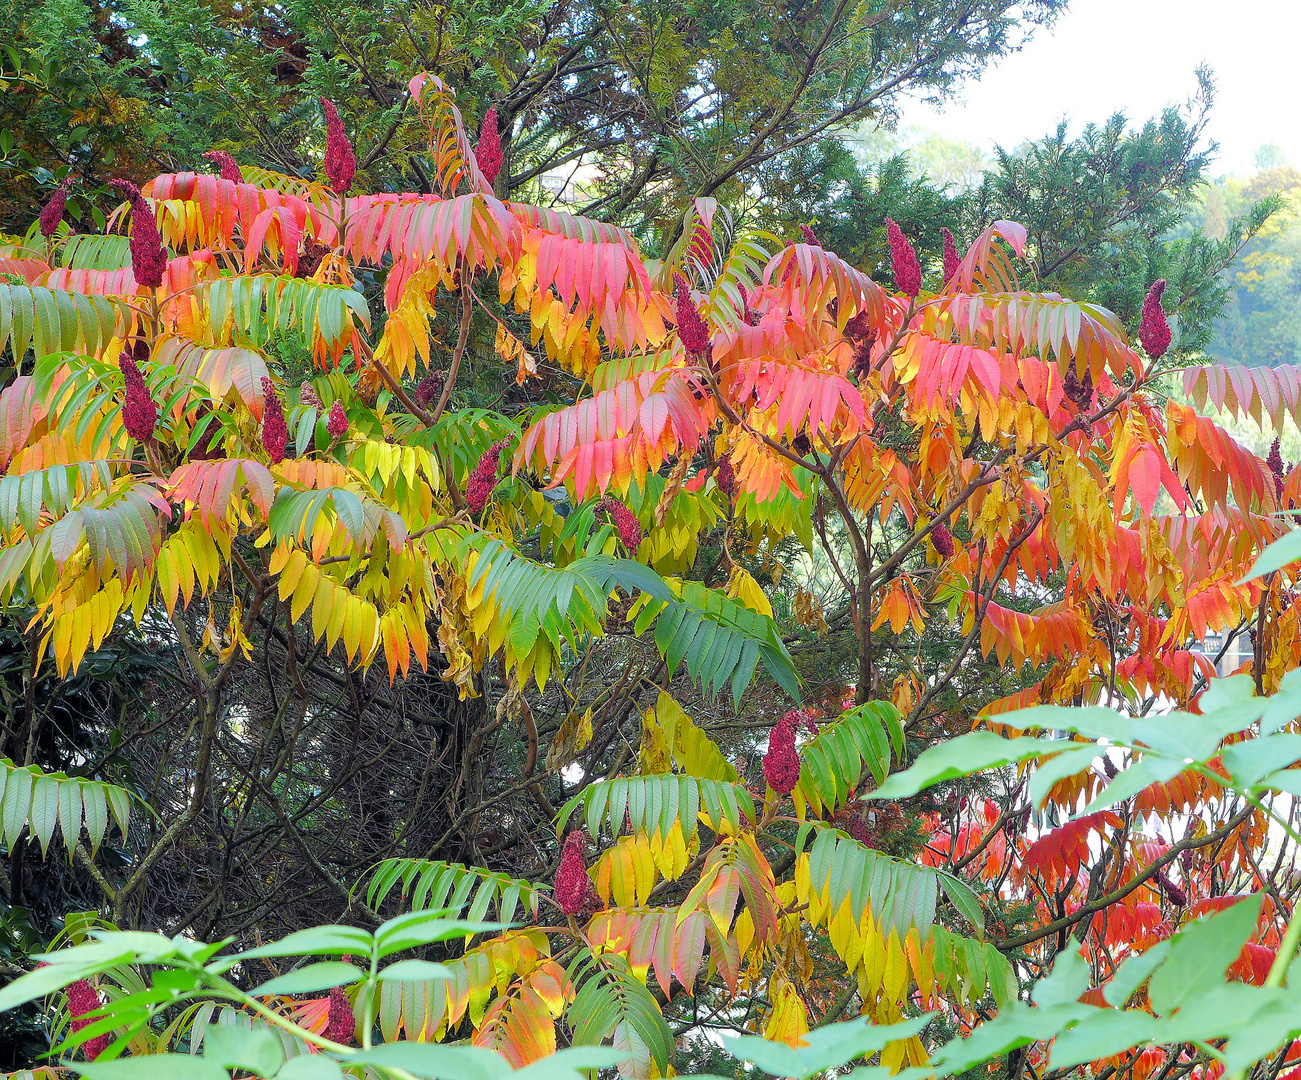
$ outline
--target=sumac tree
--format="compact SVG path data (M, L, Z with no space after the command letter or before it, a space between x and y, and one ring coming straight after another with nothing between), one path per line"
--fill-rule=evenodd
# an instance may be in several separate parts
M1270 792L1288 792L1292 684L1300 646L1285 549L1252 569L1297 498L1298 472L1256 456L1180 395L1277 423L1301 401L1297 373L1173 368L1159 282L1150 289L1136 345L1106 309L1019 286L1023 228L1000 220L962 250L921 254L890 221L891 292L820 244L813 232L776 251L765 234L737 232L717 201L695 199L665 260L650 263L622 228L496 197L448 88L422 75L409 88L431 130L437 192L353 194L355 156L333 121L320 184L231 163L128 186L104 236L69 235L52 212L3 253L0 332L16 372L0 396L0 598L24 638L21 703L8 699L2 823L20 891L28 837L46 853L56 829L115 924L259 937L309 921L280 894L327 896L332 920L378 924L398 906L426 912L370 930L330 927L243 954L237 991L214 952L150 937L76 970L128 1005L97 1027L77 1004L76 1043L114 1034L107 1053L167 1051L218 1016L210 999L170 1014L140 989L136 964L171 963L243 1010L333 1053L347 1041L470 1039L521 1066L570 1043L612 1042L627 1074L666 1075L675 1035L703 1019L796 1045L852 1008L891 1028L879 1062L924 1067L937 1044L911 1016L933 1005L954 1029L1004 1007L1019 1025L1021 982L1085 947L1090 971L1067 958L1036 1002L1072 1003L1128 956L1162 959L1186 919L1262 889L1271 896L1218 972L1269 982L1298 888L1265 848ZM46 671L72 678L129 634L168 688L123 687L108 701L146 701L156 715L98 755L71 752L36 695ZM760 586L793 534L841 584L856 647L836 663L796 663L825 616L809 596ZM470 337L486 323L511 383L549 393L508 414L462 404ZM1208 1071L1205 1040L1169 1024L1152 1030L1195 1053L1148 1058L1108 1032L1099 1069ZM1167 702L1226 711L1173 742L1170 722L1010 709L1108 703L1138 718ZM1222 685L1199 644L1211 633L1250 636L1243 678ZM759 746L697 721L727 711L771 730L759 767ZM444 965L379 977L379 958L436 944ZM281 975L276 956L371 957L366 980L336 961ZM533 877L493 869L493 856L528 844L537 852ZM1062 1029L1030 1022L991 1053L1046 1040ZM1070 740L1006 739L1013 724L1075 734ZM931 626L957 627L956 650L926 651ZM1231 747L1254 724L1271 764ZM988 672L1026 680L1013 695L990 695ZM116 866L95 858L105 836L123 838ZM520 827L542 817L555 826L554 844ZM1176 1001L1153 980L1152 1005L1163 1018ZM441 909L468 907L470 924L438 924ZM818 705L798 710L801 665ZM784 638L771 601L794 607ZM440 295L455 304L455 321L435 319ZM144 838L132 799L153 810ZM67 966L35 982L59 990ZM544 751L537 715L555 719ZM973 721L992 729L946 741Z

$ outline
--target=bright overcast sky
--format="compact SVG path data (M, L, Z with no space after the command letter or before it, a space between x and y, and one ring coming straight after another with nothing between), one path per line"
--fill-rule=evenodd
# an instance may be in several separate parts
M914 102L904 109L901 124L932 130L988 149L996 143L1010 149L1023 140L1047 135L1063 117L1071 122L1072 130L1122 109L1132 120L1146 120L1168 104L1182 104L1195 89L1195 68L1205 60L1216 76L1217 92L1208 134L1221 148L1213 173L1252 171L1257 148L1270 142L1279 145L1294 166L1301 167L1301 62L1301 0L1075 0L1050 33L1040 31L1021 53L1011 55L964 89L959 100L940 113Z

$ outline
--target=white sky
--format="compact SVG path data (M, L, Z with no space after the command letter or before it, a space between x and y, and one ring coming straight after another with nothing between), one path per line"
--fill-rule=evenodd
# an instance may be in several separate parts
M1207 133L1221 146L1212 174L1251 172L1257 148L1271 142L1281 147L1293 165L1301 168L1301 0L1074 0L1050 33L1040 31L1022 52L1014 54L970 84L942 114L915 101L904 108L900 126L927 129L989 149L997 142L1009 150L1024 139L1043 137L1064 117L1076 132L1086 122L1101 122L1118 109L1140 123L1170 104L1182 104L1196 90L1195 68L1205 60L1216 75L1217 93Z

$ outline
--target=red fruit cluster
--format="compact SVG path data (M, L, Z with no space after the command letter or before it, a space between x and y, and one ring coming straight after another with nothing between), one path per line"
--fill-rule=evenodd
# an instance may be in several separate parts
M1139 329L1139 338L1144 350L1152 360L1157 360L1165 353L1171 342L1171 333L1161 300L1167 283L1165 279L1158 279L1152 284L1144 300Z
M640 547L643 537L641 525L636 517L624 503L612 496L605 496L598 507L605 510L609 515L626 549L630 554L634 554Z
M1285 468L1281 453L1281 439L1276 437L1267 456L1266 463L1273 477L1277 497L1281 498L1284 486L1285 476Z
M750 326L758 326L761 320L761 316L755 311L749 306L749 295L744 285L738 285L739 292L742 299L743 307L742 312L744 322Z
M861 310L848 320L843 332L853 347L851 370L861 382L870 374L872 349L877 339L877 328L871 324L870 316L866 310Z
M282 406L270 379L264 376L261 381L264 395L264 410L262 426L262 446L274 464L284 460L288 441L288 430Z
M504 158L498 128L497 109L493 106L488 109L483 118L478 142L474 149L475 158L480 170L489 184L494 184L502 166Z
M349 424L346 414L340 402L336 400L332 405L327 420L326 429L332 440L337 441L347 432Z
M943 242L943 278L945 285L949 284L954 280L960 265L960 259L953 233L945 226L941 231Z
M915 298L921 291L922 275L919 261L914 249L899 227L892 219L886 217L887 238L891 254L892 272L897 286L905 295Z
M583 855L583 839L580 831L570 832L566 839L554 884L555 899L566 916L577 915L582 910L588 895L590 881Z
M350 187L357 168L357 163L353 149L344 129L344 125L334 104L322 96L319 101L327 124L326 151L323 165L328 181L337 195L344 195Z
M168 263L152 209L143 197L137 186L125 180L114 180L109 184L131 203L130 250L133 274L138 284L150 288L155 288L161 285Z
M801 224L800 228L803 240L808 246L819 247L823 246L810 226L806 224Z
M221 178L237 184L245 183L239 166L228 152L219 150L207 151L203 156L217 165Z
M427 408L437 397L441 391L444 376L442 372L430 372L419 384L414 394L415 403L422 408Z
M325 1031L326 1038L342 1044L350 1043L355 1035L356 1025L355 1016L343 987L335 987L330 990L327 1024Z
M39 216L39 228L42 235L48 239L55 234L65 210L67 196L71 187L72 179L70 175L58 186Z
M796 730L802 718L798 711L791 711L782 716L770 732L768 749L763 760L763 772L768 785L779 794L786 795L792 791L799 780L800 764L795 745Z
M481 514L498 482L498 470L501 451L507 446L507 441L503 440L493 444L482 456L468 479L466 489L466 499L467 507L474 516Z
M78 980L67 987L68 1008L73 1033L79 1031L97 1019L88 1015L101 1007L99 994L87 980ZM110 1035L106 1033L88 1040L82 1047L86 1060L94 1061L110 1043Z
M950 531L944 524L938 524L932 529L930 536L932 544L939 555L946 559L952 558L955 551L954 541Z
M680 273L675 273L676 316L678 333L685 350L691 358L698 361L709 357L712 351L711 336L707 325L691 300L690 291L687 281Z
M122 413L124 426L131 438L141 442L147 441L152 437L157 421L157 410L150 397L144 377L130 351L124 350L120 353L119 366L125 380L125 399Z
M190 460L194 461L218 459L223 456L220 450L214 450L212 443L218 436L222 429L219 423L212 421L207 424L188 456ZM213 411L206 402L200 402L194 417L194 425L196 426Z
M1157 871L1153 878L1161 891L1171 903L1180 908L1187 906L1187 896L1184 890L1170 880L1164 871Z
M304 380L300 386L300 395L299 399L301 406L319 409L322 408L322 403L313 386L310 382Z
M725 457L718 462L715 473L715 478L718 488L730 498L735 498L737 483L735 470L729 458Z

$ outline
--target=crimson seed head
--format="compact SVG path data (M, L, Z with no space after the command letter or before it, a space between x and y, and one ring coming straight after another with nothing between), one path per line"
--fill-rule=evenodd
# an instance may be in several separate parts
M322 408L322 403L314 388L310 382L304 380L300 386L300 404L304 406L318 409Z
M737 484L735 470L729 458L724 456L718 463L715 474L715 478L718 488L730 498L735 497Z
M583 839L580 832L570 832L565 842L560 864L555 877L554 890L555 899L566 916L577 915L582 909L587 896L590 879L583 856Z
M327 1038L339 1043L350 1043L355 1033L356 1023L351 1005L342 987L335 987L330 990L327 1026L325 1032Z
M949 529L940 523L933 528L930 535L932 544L938 554L945 559L952 558L955 550L953 537Z
M237 184L242 184L244 180L239 166L228 152L219 150L212 150L204 154L205 158L217 165L221 178Z
M507 445L507 440L502 440L494 444L484 453L467 481L466 492L466 504L472 515L477 516L482 512L498 482L498 470L501 452Z
M143 442L151 438L157 421L157 410L151 399L143 376L131 352L124 350L120 353L119 366L125 380L125 399L122 413L124 426L132 439Z
M264 376L261 381L264 395L264 411L262 427L262 446L274 464L284 460L288 441L288 430L282 406L270 379Z
M615 526L628 553L635 553L640 547L642 540L642 530L638 519L624 503L612 496L605 496L600 505L606 510Z
M114 180L109 184L131 203L130 250L133 274L138 284L150 288L161 286L168 260L162 245L153 211L135 184L122 180Z
M685 278L678 272L674 276L675 285L677 326L679 337L687 353L695 360L708 356L711 350L711 336L707 326L691 299L689 286Z
M1171 342L1171 333L1166 315L1162 306L1162 295L1167 284L1165 279L1158 279L1152 284L1144 300L1139 329L1139 339L1145 351L1152 360L1157 360L1164 354Z
M1187 903L1187 897L1185 891L1170 880L1164 871L1158 871L1153 877L1162 892L1176 907L1185 907Z
M39 216L39 226L42 236L48 238L54 235L65 211L67 195L71 187L72 179L70 175L58 186Z
M948 228L944 227L941 231L943 242L943 280L946 285L953 282L960 266L960 260L954 236Z
M350 187L357 168L357 163L353 149L344 129L344 125L334 104L322 96L319 101L327 124L326 150L323 167L332 189L339 195L345 194Z
M189 455L190 460L211 460L221 456L219 451L214 452L212 444L222 429L220 424L214 420L209 422L200 435ZM200 402L194 417L194 425L196 426L213 411L206 402Z
M818 247L822 246L816 235L810 226L806 224L801 224L800 228L803 240L808 246Z
M494 105L488 109L483 118L478 142L474 149L476 161L489 185L493 184L503 164L503 154L498 127L497 111Z
M793 718L798 714L786 713L770 731L768 749L763 760L763 772L768 785L779 794L788 795L797 784L800 772L800 763L795 747L795 735L797 723Z
M84 979L73 982L66 989L69 1015L73 1018L73 1030L79 1030L91 1021L83 1019L85 1015L98 1009L101 1004L98 993L90 983Z
M876 332L872 325L869 312L865 309L858 312L847 320L844 330L845 337L854 342L875 338Z
M438 396L442 388L443 372L430 372L417 387L414 396L415 403L422 408L427 408Z
M78 980L67 987L68 1012L71 1018L70 1028L75 1033L95 1021L89 1014L100 1008L101 1004L98 993L92 985L85 980ZM99 1056L111 1040L110 1034L106 1033L95 1037L82 1044L82 1050L87 1060L93 1061Z
M1272 474L1276 491L1276 496L1281 498L1284 486L1285 474L1285 469L1280 450L1281 444L1280 438L1276 437L1271 447L1266 463Z
M337 441L348 431L348 420L345 412L340 402L336 400L331 407L327 421L327 432L333 440Z
M890 248L893 275L897 286L905 295L915 298L921 291L921 272L919 260L911 244L894 221L887 217L886 222L888 243Z

